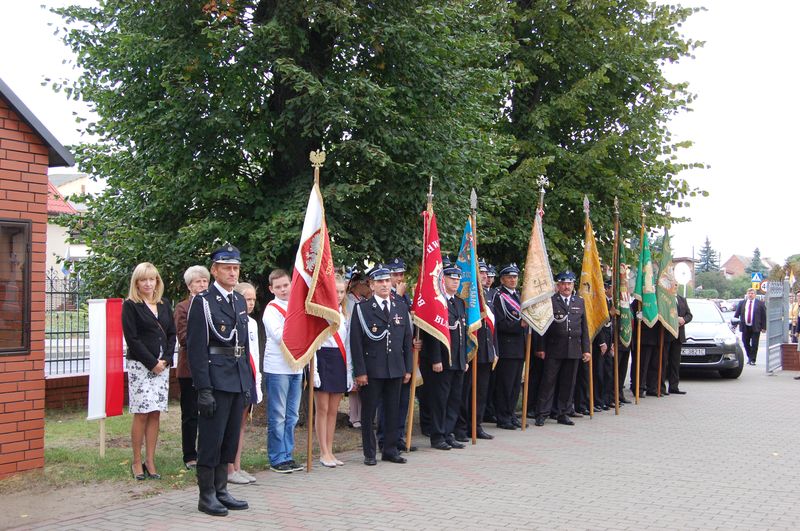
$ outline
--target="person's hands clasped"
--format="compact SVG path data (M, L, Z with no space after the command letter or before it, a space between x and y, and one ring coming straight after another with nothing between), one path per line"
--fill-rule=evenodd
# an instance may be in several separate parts
M213 417L216 410L216 401L213 395L211 388L205 388L198 391L198 397L197 401L199 414L207 419Z
M152 372L157 375L161 374L167 367L167 364L165 360L159 360L155 366L153 367Z
M432 365L432 368L433 372L439 373L443 371L443 365L440 361L440 363L436 363Z

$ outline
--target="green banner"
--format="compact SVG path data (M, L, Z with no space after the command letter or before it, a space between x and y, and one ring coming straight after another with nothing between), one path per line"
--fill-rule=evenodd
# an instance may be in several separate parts
M658 320L658 304L656 294L654 273L652 263L649 240L646 234L643 234L635 287L634 292L634 296L640 303L640 311L642 316L642 320L648 327L652 328Z
M619 271L617 283L616 305L618 317L618 323L619 331L618 333L619 341L626 347L630 346L632 340L633 330L633 318L630 306L630 295L628 278L629 276L630 266L627 262L626 249L625 245L620 245L618 250L619 254L617 262L619 265Z
M671 333L673 337L677 338L678 334L677 293L677 285L674 275L674 269L668 232L665 232L662 249L662 255L659 270L659 275L656 290L658 306L658 319L667 331Z

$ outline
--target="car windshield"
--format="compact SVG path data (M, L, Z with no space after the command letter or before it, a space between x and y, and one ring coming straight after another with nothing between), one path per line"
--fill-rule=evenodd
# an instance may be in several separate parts
M720 323L724 322L722 315L713 302L707 301L692 301L690 304L690 309L693 317L692 321L695 322L716 323Z

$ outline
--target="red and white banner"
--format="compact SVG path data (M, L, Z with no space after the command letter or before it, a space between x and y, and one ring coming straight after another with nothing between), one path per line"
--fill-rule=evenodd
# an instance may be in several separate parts
M305 365L325 340L338 330L340 321L339 304L336 291L334 271L322 197L316 181L311 191L294 267L291 288L281 344L281 348L289 365L296 369Z
M420 328L440 341L450 350L450 336L448 324L448 314L447 301L442 283L442 260L436 218L431 204L423 214L424 223L423 244L423 258L412 304L413 320Z
M88 410L87 420L95 420L122 414L124 377L123 372L123 337L121 321L122 299L90 299L88 303L90 363Z

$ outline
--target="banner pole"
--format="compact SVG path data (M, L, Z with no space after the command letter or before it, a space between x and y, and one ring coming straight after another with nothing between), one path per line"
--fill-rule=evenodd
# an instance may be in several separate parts
M532 337L529 329L526 329L526 334L525 355L523 371L523 398L522 409L521 430L525 431L527 424L527 407L529 391L530 369L530 358Z
M310 472L312 467L313 457L312 452L314 424L314 375L314 357L312 356L309 363L308 392L307 426L307 460L306 473Z
M413 359L410 386L408 412L406 422L406 451L410 453L411 445L411 437L413 429L414 411L414 404L416 392L416 374L418 369L419 357L419 349L415 347L412 349ZM420 333L419 328L417 328L416 335L416 340L420 340Z
M105 418L99 420L99 439L100 445L99 454L101 458L105 458L106 448L106 429Z
M640 355L641 343L642 319L640 318L638 322L637 344L636 361L636 368L637 372L636 377L635 404L639 405L639 397L641 370L640 363L641 359ZM644 222L645 216L643 207L642 212L642 218L640 234L640 260L641 258L641 249L643 249L645 233ZM639 313L643 313L643 301L640 300L638 306ZM638 267L642 267L640 263Z
M612 303L614 314L612 317L612 325L614 333L613 340L614 372L614 387L615 415L619 415L620 411L619 392L619 364L620 360L619 347L619 318L618 309L620 306L618 292L620 278L619 271L620 266L619 259L619 203L616 196L614 202L615 215L614 238L613 256L612 263Z
M472 445L476 445L477 441L477 368L479 346L476 345L472 360L471 375L472 386L471 389L471 441ZM477 261L477 230L476 226L477 210L477 196L474 187L471 192L470 200L471 204L471 224L475 257ZM473 280L477 283L478 304L483 311L481 304L483 286L480 281L479 270L474 272L479 276Z

